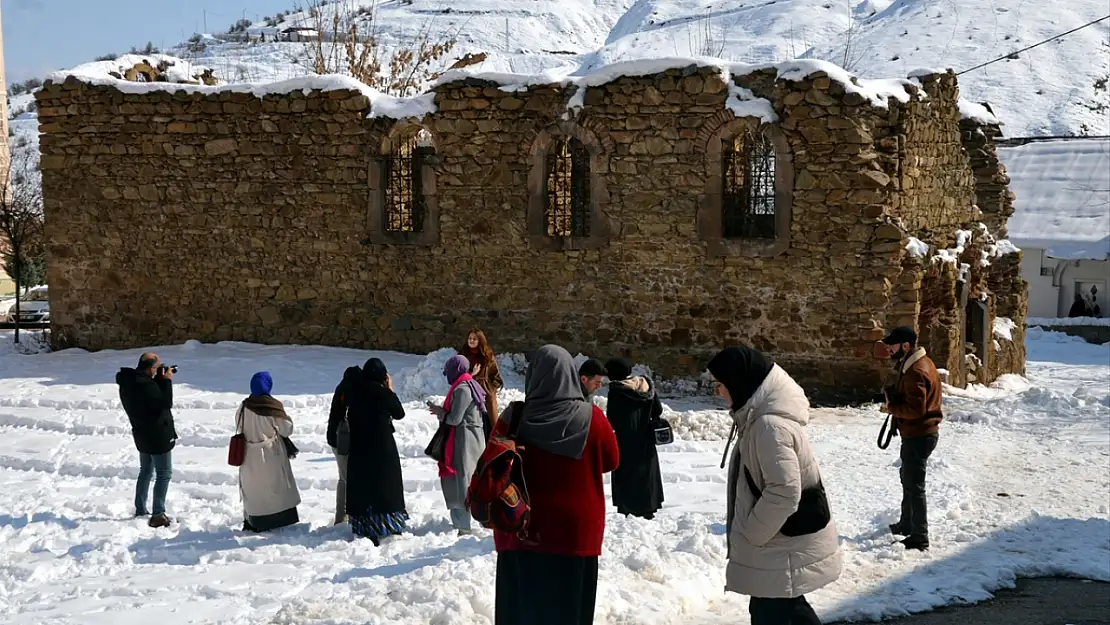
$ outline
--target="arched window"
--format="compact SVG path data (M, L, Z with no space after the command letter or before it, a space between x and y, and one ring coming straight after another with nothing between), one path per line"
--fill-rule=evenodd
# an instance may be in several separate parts
M424 192L423 173L426 164L436 152L429 132L422 128L417 132L401 139L394 147L391 154L386 155L381 168L381 187L385 190L384 223L386 232L405 233L423 233L427 214L427 203Z
M590 233L590 156L584 144L575 137L561 136L556 138L547 156L545 189L547 200L545 213L546 235L554 237L587 237Z
M535 248L553 251L596 249L608 244L613 227L604 209L608 199L606 176L608 172L608 155L612 153L612 142L604 133L599 137L588 125L571 122L561 122L539 131L530 149L531 167L528 179L529 202L527 210L527 226L530 241Z
M407 124L398 124L382 142L380 153L371 159L368 175L370 191L369 214L369 236L364 243L438 245L438 210L435 169L438 162L433 134L423 127Z
M706 165L706 188L698 210L697 225L699 237L707 243L707 253L712 257L735 256L768 257L784 253L789 247L794 178L793 161L788 142L779 129L750 118L728 120L716 129L708 131L705 145Z
M722 236L728 239L774 239L776 235L776 190L775 183L776 161L775 147L763 133L743 132L732 138L722 140L721 157L722 175Z

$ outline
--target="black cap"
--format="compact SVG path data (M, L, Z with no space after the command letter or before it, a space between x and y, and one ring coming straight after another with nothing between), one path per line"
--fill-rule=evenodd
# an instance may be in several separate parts
M581 365L578 372L579 376L584 376L589 377L600 376L607 377L608 374L602 361L596 358L590 358Z
M908 343L915 346L917 342L917 334L912 328L905 326L900 326L892 329L882 341L885 345L899 345L904 343Z

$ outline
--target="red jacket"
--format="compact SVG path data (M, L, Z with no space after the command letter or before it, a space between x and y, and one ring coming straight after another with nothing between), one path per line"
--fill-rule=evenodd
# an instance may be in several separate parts
M613 471L619 465L619 450L614 432L603 412L595 406L585 449L581 458L576 460L527 446L522 453L524 477L530 497L531 511L528 539L538 544L524 543L514 535L495 530L496 551L524 550L571 556L600 556L604 534L606 506L602 474ZM504 433L508 426L504 421L498 421L494 431Z

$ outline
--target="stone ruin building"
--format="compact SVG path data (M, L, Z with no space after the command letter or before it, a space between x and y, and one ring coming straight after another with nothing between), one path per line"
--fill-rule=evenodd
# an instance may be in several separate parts
M505 76L448 74L425 96L400 102L334 76L262 87L156 85L74 76L54 79L38 93L54 342L60 347L127 348L188 340L335 345L422 353L459 344L471 326L484 327L498 352L527 352L548 341L591 355L624 355L666 376L697 375L721 346L747 344L768 352L820 400L868 399L880 389L891 364L875 359L875 344L893 324L913 325L951 384L987 383L1004 373L1024 373L1025 284L1019 277L1020 253L1005 240L1012 199L993 144L998 122L961 112L956 78L950 71L879 83L857 81L832 65L804 62L738 71L686 63L640 63L556 84L534 84Z

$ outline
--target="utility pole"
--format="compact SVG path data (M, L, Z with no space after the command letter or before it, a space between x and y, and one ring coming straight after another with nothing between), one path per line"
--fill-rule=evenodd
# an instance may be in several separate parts
M203 19L204 27L204 33L206 34L208 33L207 22L207 13L206 9L201 9L203 10L204 20Z

